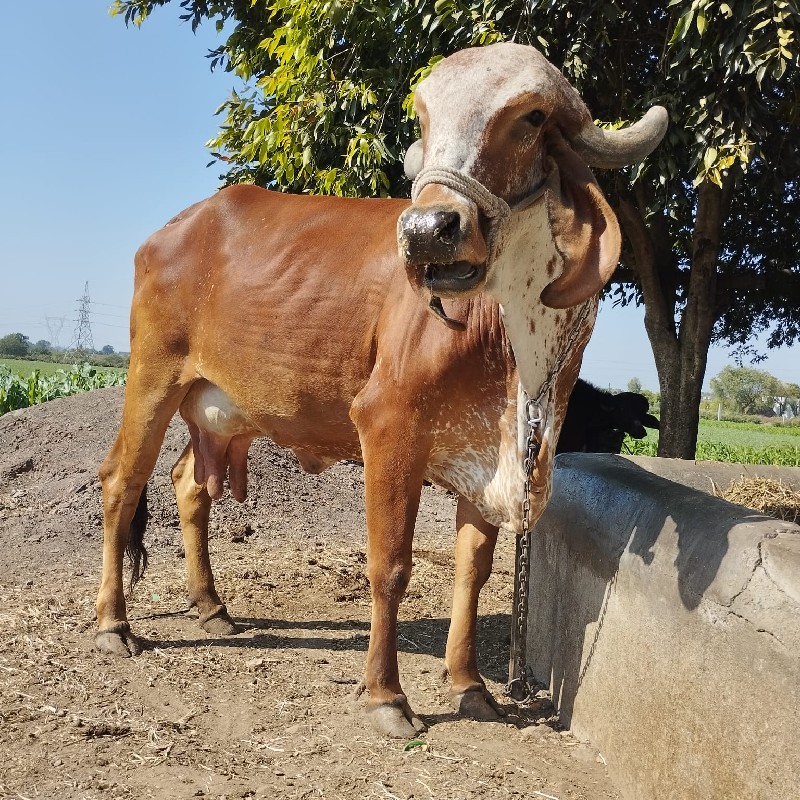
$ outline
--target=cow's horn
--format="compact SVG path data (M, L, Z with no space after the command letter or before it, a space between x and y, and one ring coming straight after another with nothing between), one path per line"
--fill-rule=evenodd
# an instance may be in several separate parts
M654 106L648 110L641 120L625 128L617 130L608 130L600 128L590 122L572 139L573 148L591 167L614 169L640 161L650 154L660 142L666 131L669 119L667 110L661 106Z
M423 165L423 144L421 138L410 145L404 158L404 172L409 179L413 180L422 169Z

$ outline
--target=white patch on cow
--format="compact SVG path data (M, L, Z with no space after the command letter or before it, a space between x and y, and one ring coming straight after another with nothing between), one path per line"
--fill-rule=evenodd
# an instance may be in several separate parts
M463 495L475 505L487 522L513 530L518 530L521 523L520 517L524 480L517 428L517 404L512 400L498 417L493 419L478 415L479 419L463 420L465 430L457 437L462 440L469 440L469 428L476 423L498 431L499 444L488 445L482 448L470 447L459 447L456 451L436 450L431 454L426 477ZM461 428L463 423L447 423L448 428Z
M439 472L435 473L472 501L487 521L514 531L521 531L521 509L525 479L523 465L529 428L525 407L526 397L538 395L565 348L570 348L583 341L594 323L597 307L596 300L577 332L574 328L578 312L574 309L553 309L543 305L540 296L545 286L558 276L562 262L554 245L545 204L538 203L514 215L502 231L498 245L498 256L485 290L501 303L504 325L513 348L520 378L517 399L500 421L501 445L483 452L467 451L439 462ZM539 463L539 474L549 476L546 484L532 493L530 523L539 518L549 498L549 481L558 433L563 420L559 417L551 390L541 399L545 422L540 434L545 444Z
M477 420L482 425L499 431L499 443L481 449L467 448L455 452L433 451L426 476L466 496L490 523L515 531L521 530L521 515L525 476L523 467L528 432L523 385L530 396L537 396L563 351L584 341L596 315L596 301L578 331L574 331L577 309L553 309L543 305L540 296L545 286L558 277L563 262L554 245L545 203L538 203L513 215L500 234L497 253L486 291L501 303L504 325L513 348L520 378L517 396L496 418ZM545 422L541 435L545 443L538 466L540 475L550 476L557 437L561 423L551 390L542 400ZM545 507L549 494L549 481L532 491L530 523L534 523ZM470 440L469 427L476 420L466 420L461 440Z
M547 379L550 370L564 348L570 345L569 340L577 313L576 309L555 309L545 306L541 300L541 293L560 273L563 262L555 247L545 204L541 201L524 210L513 214L501 231L498 240L497 257L486 285L486 292L500 303L505 327L513 349L521 382L530 396L535 397ZM596 316L597 304L595 299L580 333L591 330ZM550 275L546 266L551 263L556 266Z
M469 66L450 58L440 66L441 73L434 72L417 88L417 97L425 102L430 118L429 135L426 141L425 163L440 166L448 166L469 173L486 126L492 116L522 94L533 92L550 93L555 70L538 52L520 45L506 44L492 49L491 58L483 58L474 65L479 74L471 75ZM454 114L453 109L469 108L469 114ZM449 69L453 70L453 74L443 74Z
M226 438L245 433L256 433L258 429L247 416L228 396L224 391L214 384L204 380L196 382L180 407L183 416L207 432Z

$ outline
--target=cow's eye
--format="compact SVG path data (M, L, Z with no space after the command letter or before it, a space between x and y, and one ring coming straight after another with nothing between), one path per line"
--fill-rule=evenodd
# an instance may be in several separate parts
M531 126L537 127L541 126L546 119L546 115L544 111L537 109L527 114L525 118Z

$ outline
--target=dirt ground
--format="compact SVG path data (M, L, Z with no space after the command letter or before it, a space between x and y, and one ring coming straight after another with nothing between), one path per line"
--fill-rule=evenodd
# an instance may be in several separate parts
M172 423L150 487L151 519L146 540L151 553L151 566L128 608L134 631L147 638L147 650L138 658L118 660L92 651L94 604L100 570L101 512L97 467L115 436L123 397L121 389L107 389L53 402L0 417L0 798L403 798L533 798L607 800L618 798L600 754L561 730L544 693L531 709L519 709L501 694L507 668L514 537L501 537L493 575L483 592L479 636L481 670L509 713L506 723L480 723L457 718L448 705L441 674L452 582L454 498L436 488L425 489L417 526L412 582L401 609L399 636L401 673L411 704L430 726L422 741L409 743L377 736L365 721L354 690L361 678L368 639L369 589L365 576L365 524L360 466L341 463L318 477L302 474L293 456L264 441L251 448L250 495L242 506L226 498L213 509L211 548L218 590L246 632L222 639L206 636L186 607L180 534L168 471L187 439L182 424Z

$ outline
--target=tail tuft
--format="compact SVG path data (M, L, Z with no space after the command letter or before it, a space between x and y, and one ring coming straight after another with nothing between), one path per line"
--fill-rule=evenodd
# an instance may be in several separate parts
M147 485L145 484L141 494L130 526L129 537L126 553L131 565L131 574L128 589L128 598L132 595L136 586L143 576L147 568L149 559L147 551L144 545L144 533L149 517L147 501Z

